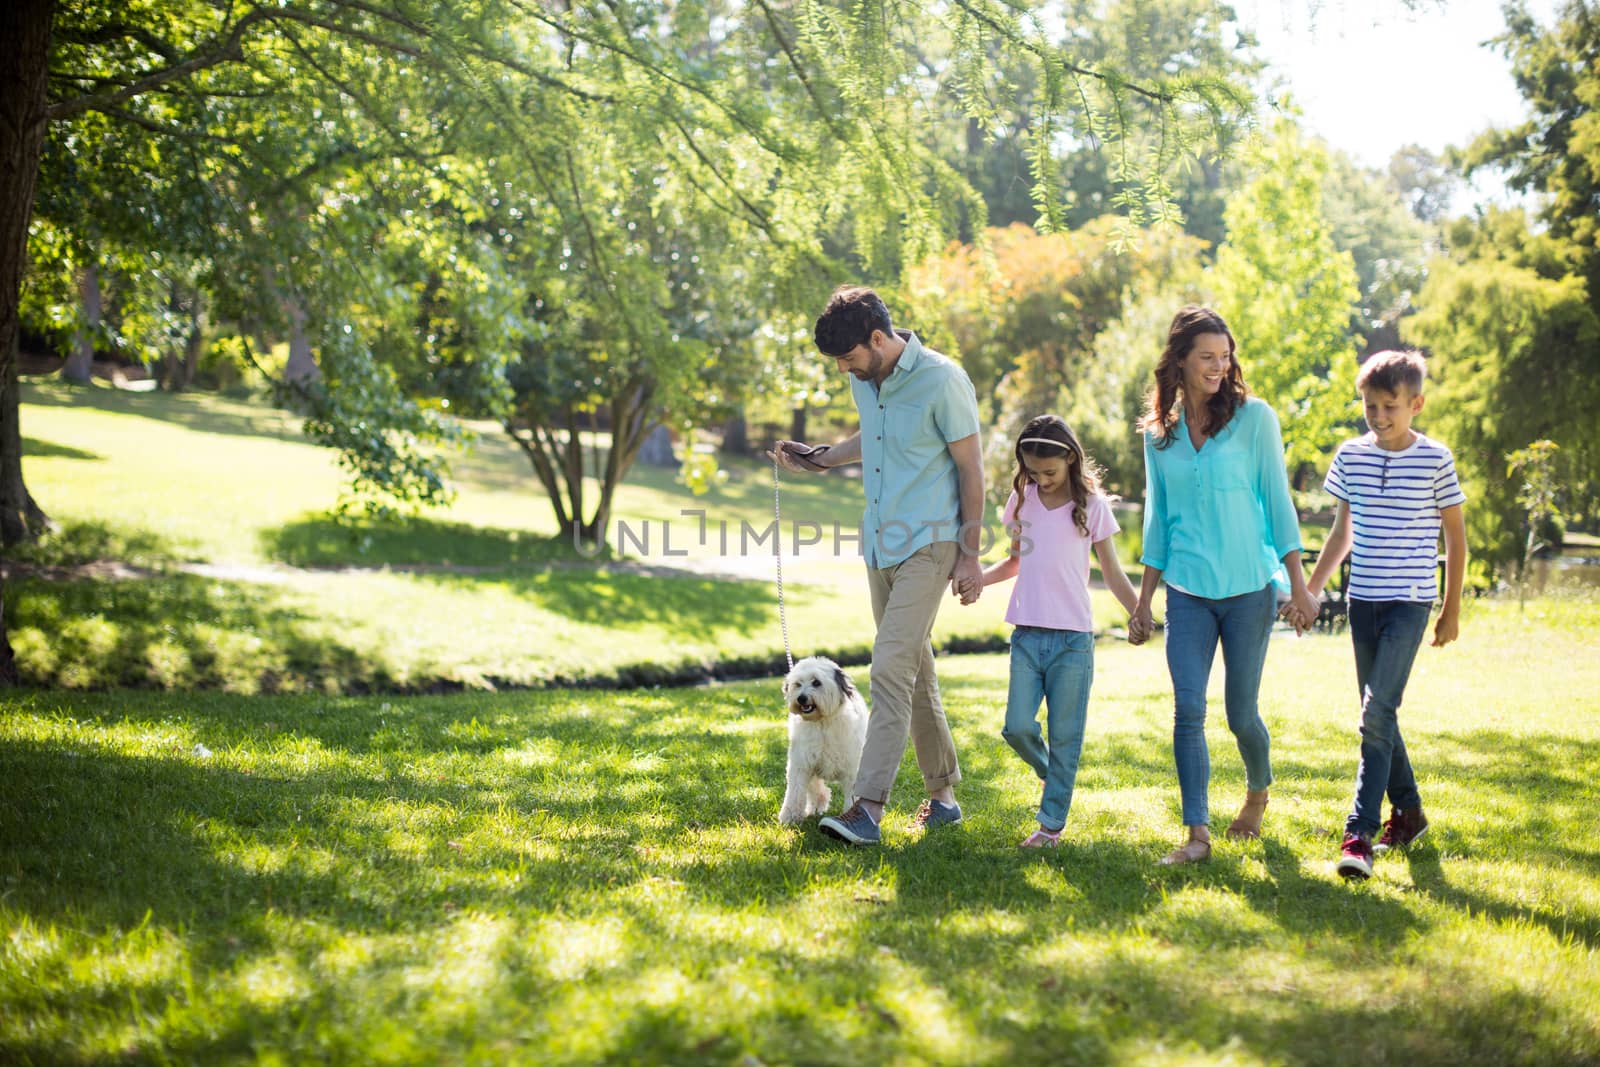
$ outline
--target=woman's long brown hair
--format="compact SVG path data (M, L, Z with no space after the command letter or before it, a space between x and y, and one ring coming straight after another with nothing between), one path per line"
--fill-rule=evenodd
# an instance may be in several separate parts
M1204 425L1199 428L1205 436L1214 436L1224 428L1250 395L1236 355L1236 341L1221 315L1205 307L1190 305L1182 308L1173 319L1165 348L1154 371L1154 382L1147 396L1146 412L1136 425L1140 431L1158 435L1156 447L1164 450L1175 441L1178 418L1173 409L1182 390L1183 375L1181 362L1192 348L1197 338L1206 334L1219 334L1228 338L1229 365L1222 387L1207 401Z

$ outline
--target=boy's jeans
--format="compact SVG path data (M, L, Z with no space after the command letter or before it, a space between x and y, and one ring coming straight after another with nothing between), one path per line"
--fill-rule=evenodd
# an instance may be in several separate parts
M1276 609L1276 592L1270 583L1257 592L1221 599L1200 598L1167 586L1165 626L1166 656L1174 687L1175 711L1173 742L1185 826L1208 825L1209 754L1205 737L1206 691L1219 639L1222 646L1225 674L1225 704L1229 729L1233 732L1245 766L1249 790L1265 790L1271 782L1269 733L1258 712L1259 686Z
M1016 626L1011 637L1009 689L1003 737L1045 783L1037 818L1041 827L1056 833L1064 827L1070 807L1085 729L1089 693L1093 679L1093 633L1025 626ZM1048 747L1043 740L1037 716L1041 700L1047 705Z
M1394 807L1404 809L1420 807L1420 797L1410 761L1398 726L1397 713L1414 659L1427 628L1432 605L1424 602L1396 601L1349 601L1349 618L1362 703L1360 766L1358 771L1353 811L1346 823L1346 833L1358 833L1370 838L1381 826L1382 804L1386 791Z

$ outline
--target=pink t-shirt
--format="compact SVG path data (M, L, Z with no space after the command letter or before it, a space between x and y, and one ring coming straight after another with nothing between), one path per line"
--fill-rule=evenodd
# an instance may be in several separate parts
M1027 483L1018 516L1017 493L1011 492L1001 517L1021 541L1018 571L1005 619L1013 625L1091 632L1095 629L1088 585L1091 544L1116 534L1120 528L1105 497L1095 493L1089 497L1087 512L1088 537L1081 534L1072 517L1076 506L1071 502L1051 510L1040 504L1035 484ZM1012 526L1020 521L1020 531Z

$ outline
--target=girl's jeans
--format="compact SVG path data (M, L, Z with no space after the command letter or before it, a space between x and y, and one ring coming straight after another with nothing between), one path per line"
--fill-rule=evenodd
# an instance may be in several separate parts
M1397 713L1414 659L1427 629L1431 604L1405 601L1367 601L1352 599L1349 605L1349 620L1354 648L1358 685L1362 703L1360 765L1358 770L1353 811L1346 822L1346 834L1357 833L1370 838L1379 830L1385 791L1394 807L1404 809L1420 807L1420 794L1398 725Z
M1265 790L1271 782L1269 733L1258 712L1258 692L1271 629L1276 615L1276 593L1271 583L1257 592L1221 599L1200 598L1167 586L1165 626L1166 657L1174 687L1175 707L1173 742L1185 826L1208 825L1209 754L1205 737L1206 691L1219 639L1222 647L1225 670L1225 702L1228 725L1235 738L1246 769L1248 789Z
M1064 827L1071 803L1085 728L1089 693L1093 676L1093 633L1017 625L1011 637L1009 689L1003 737L1045 783L1037 817L1040 826L1055 833ZM1043 741L1037 715L1042 699L1047 706L1048 746Z

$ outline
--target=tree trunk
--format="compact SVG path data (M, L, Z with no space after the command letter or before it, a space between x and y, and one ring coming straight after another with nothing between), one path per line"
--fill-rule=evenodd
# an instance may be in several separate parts
M790 439L799 442L805 442L807 438L807 409L803 404L793 410L791 421Z
M0 190L5 191L0 203L0 544L12 545L37 535L48 523L28 492L23 478L20 423L19 350L19 301L29 222L43 143L48 51L55 0L15 0L0 6L0 40L8 41L13 61L0 66Z
M6 626L0 622L0 688L11 688L20 684L20 675L15 660L14 650L9 641ZM4 594L3 585L0 585L0 621L4 618Z
M729 455L744 456L750 452L749 431L748 422L744 412L740 411L728 419L723 426L720 451Z
M309 384L320 376L320 369L317 365L305 327L307 315L298 297L292 294L284 299L291 325L288 360L284 372L285 381L291 386L297 387Z
M79 285L83 314L83 326L75 332L73 348L60 371L61 378L74 384L87 385L91 383L96 339L99 335L102 315L102 296L98 278L97 266L92 262L83 267L79 273Z
M55 0L10 0L0 6L0 41L5 41L9 59L0 66L0 539L6 546L22 540L30 534L30 520L37 519L36 533L46 520L28 493L22 475L18 368L19 352L19 298L29 223L43 143L47 62ZM4 620L4 590L0 586L0 684L16 684L17 671Z
M203 347L204 339L200 313L200 297L198 291L192 295L190 306L190 328L185 341L184 359L177 373L174 391L186 390L192 384L197 368L199 355Z
M168 310L174 314L183 314L189 321L181 355L173 350L166 351L159 362L158 383L162 391L181 392L191 386L197 367L199 354L203 346L203 331L201 323L201 299L198 289L187 290L174 282L169 299Z

